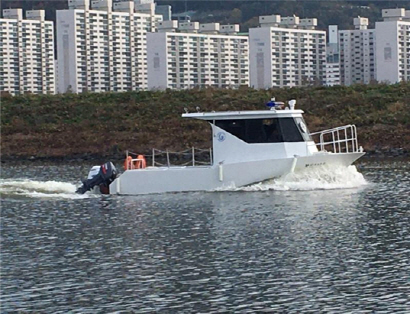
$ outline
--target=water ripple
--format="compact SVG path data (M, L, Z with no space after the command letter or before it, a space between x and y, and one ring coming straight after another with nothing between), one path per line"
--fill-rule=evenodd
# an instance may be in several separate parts
M39 313L262 313L408 313L410 306L410 221L408 196L409 166L405 164L382 166L369 163L360 170L371 184L357 188L336 190L280 191L270 190L254 192L187 193L131 197L104 196L81 199L58 198L54 199L32 198L17 200L2 196L1 243L1 299L2 313L30 312ZM38 181L50 180L34 170ZM13 174L22 176L14 167Z

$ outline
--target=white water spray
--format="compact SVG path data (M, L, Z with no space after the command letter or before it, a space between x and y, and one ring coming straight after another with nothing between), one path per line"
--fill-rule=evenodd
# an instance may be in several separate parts
M76 185L67 182L49 181L35 181L27 179L2 179L0 182L0 193L4 195L15 196L20 196L36 198L61 198L78 199L90 197L87 195L80 195L75 193L76 189Z
M296 190L300 190L304 191L309 190L322 190L337 189L356 188L362 186L369 184L368 183L360 172L358 172L355 166L344 167L344 166L322 166L309 168L302 171L293 172L276 179L270 180L244 187L237 188L235 187L227 187L222 190L235 191L258 191L277 190L281 191Z

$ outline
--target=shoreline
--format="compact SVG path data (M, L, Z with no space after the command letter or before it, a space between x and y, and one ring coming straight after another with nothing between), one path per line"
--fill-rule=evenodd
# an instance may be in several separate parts
M1 164L12 164L14 163L21 164L37 162L44 163L79 163L84 162L103 163L107 161L122 163L126 154L117 154L108 155L94 154L68 155L64 156L12 156L14 155L1 156ZM365 160L391 160L395 159L402 160L410 160L410 152L401 148L388 148L390 149L380 150L364 151L367 153L362 157L360 158L358 162Z

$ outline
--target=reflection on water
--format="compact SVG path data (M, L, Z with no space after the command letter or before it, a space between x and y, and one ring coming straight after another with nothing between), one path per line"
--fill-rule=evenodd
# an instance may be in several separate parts
M2 192L2 237L1 262L2 313L24 312L79 313L114 312L161 313L272 312L297 313L303 312L406 313L410 307L410 245L408 189L410 183L409 164L403 163L378 165L370 163L362 166L361 171L370 184L348 189L297 191L233 191L206 193L187 193L145 196L93 196L85 198L13 197ZM55 180L74 184L71 167L54 169L59 178L53 178L44 171L3 167L3 178L27 178L40 181Z

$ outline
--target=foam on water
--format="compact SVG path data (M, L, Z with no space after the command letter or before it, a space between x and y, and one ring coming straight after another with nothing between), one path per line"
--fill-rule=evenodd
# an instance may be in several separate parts
M86 194L82 195L75 193L76 189L76 185L71 183L66 182L50 181L35 181L27 179L2 179L0 182L0 193L11 196L22 196L36 198L62 198L77 199L90 197Z
M358 172L355 166L344 167L342 166L331 166L324 166L308 168L302 171L287 174L279 178L270 180L247 186L238 188L230 186L223 190L246 191L258 191L277 190L281 191L294 190L320 190L335 189L356 188L368 184L368 183L360 172Z
M336 167L323 166L308 168L304 170L288 174L279 178L266 181L243 187L238 188L232 185L228 185L216 191L258 191L277 190L281 191L296 190L319 190L336 189L355 188L369 184L360 172L358 172L355 166L343 167ZM76 194L76 185L68 182L48 181L35 181L27 179L0 179L0 194L11 196L19 196L35 198L60 198L77 199L88 198L93 194L89 192L83 195Z

